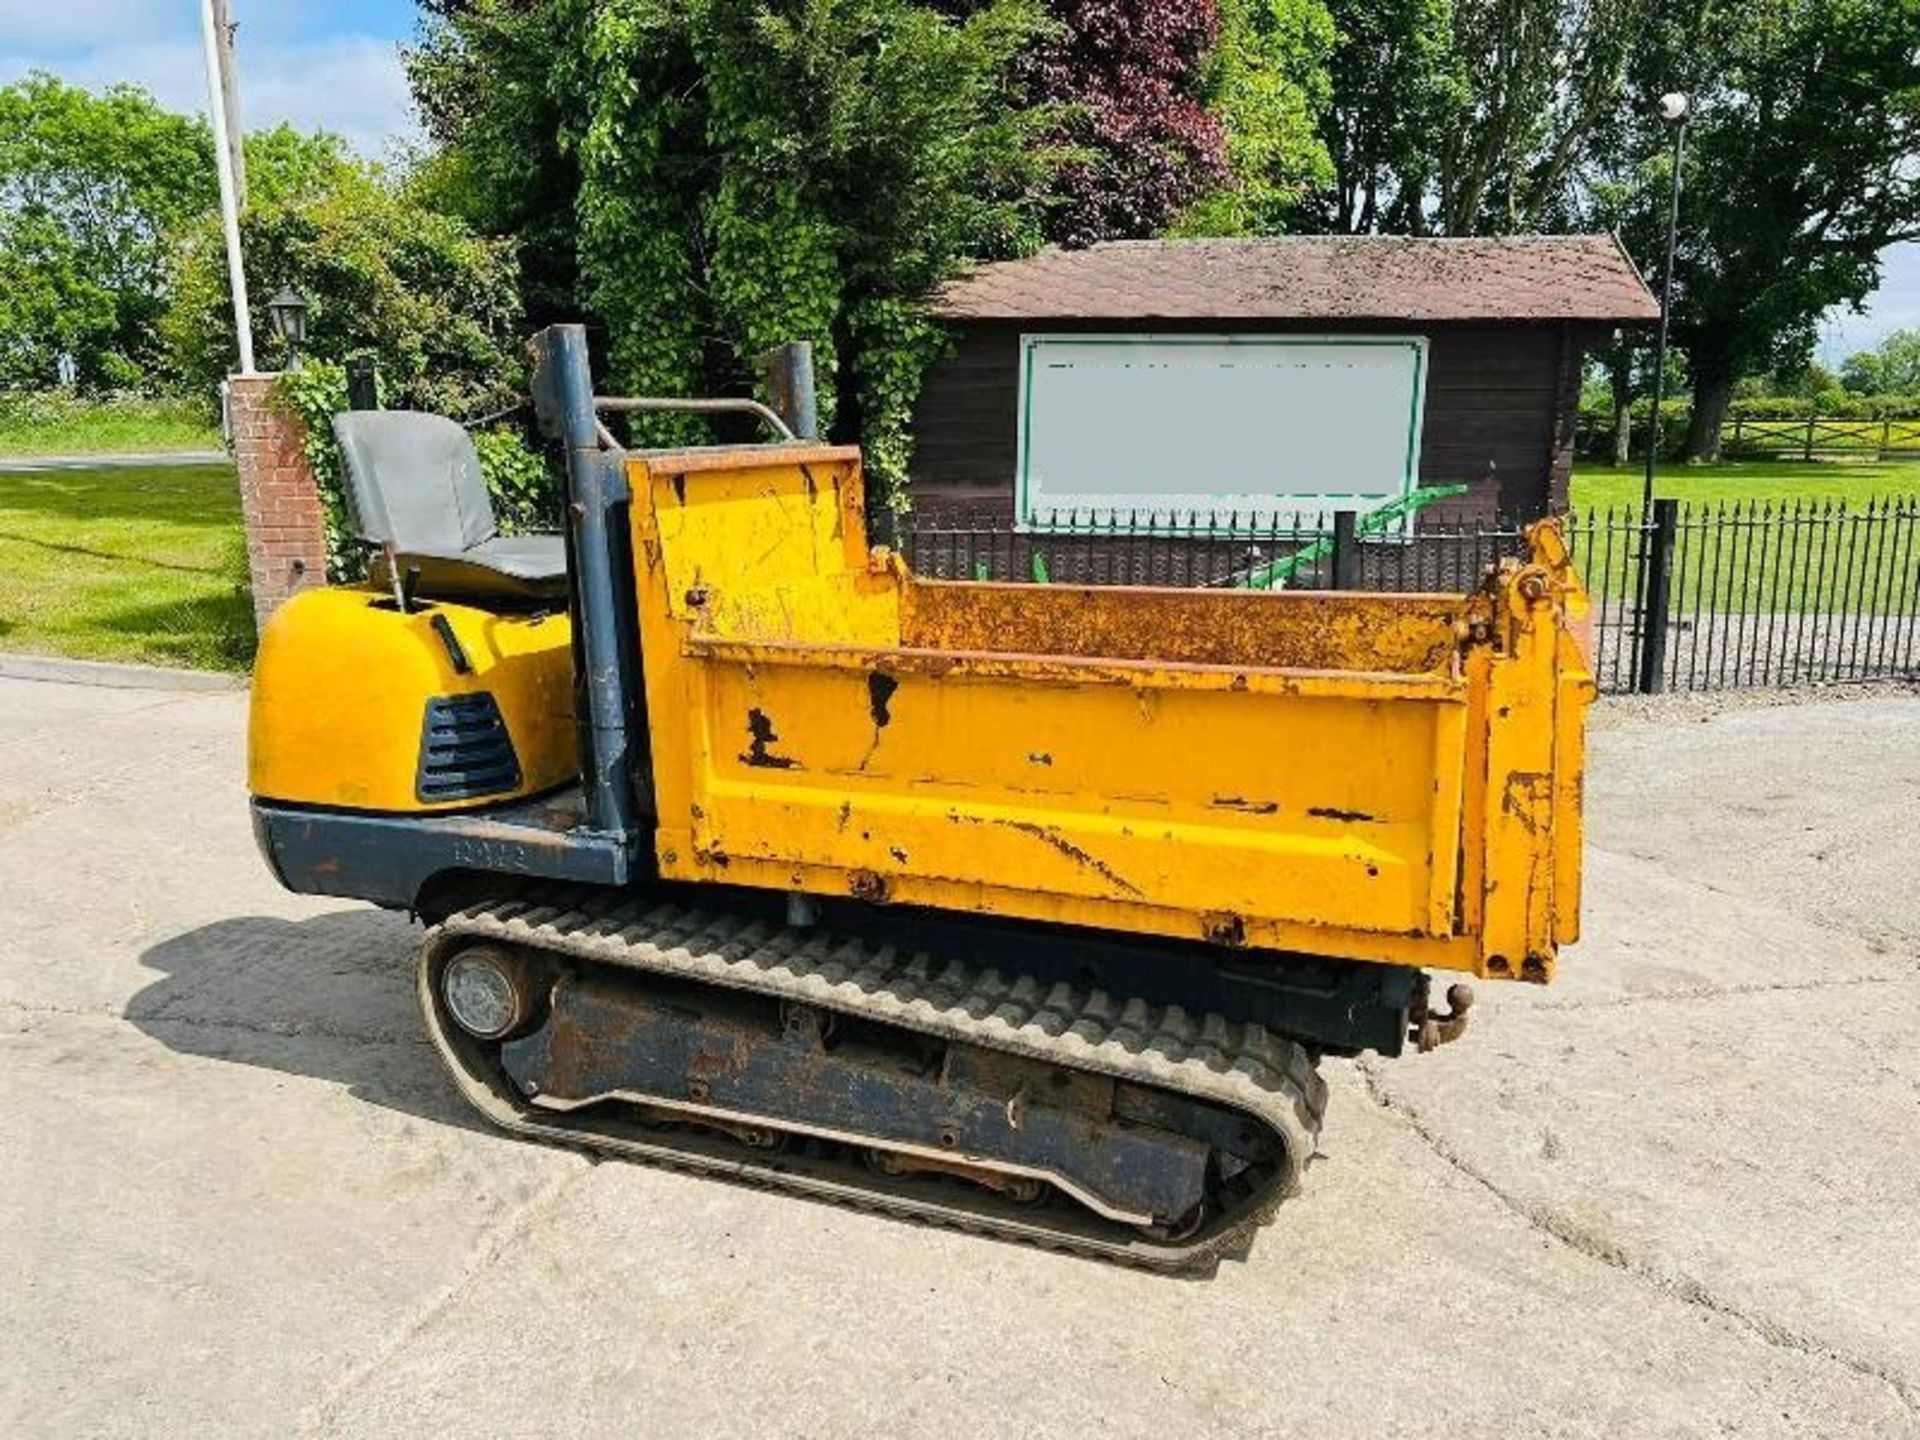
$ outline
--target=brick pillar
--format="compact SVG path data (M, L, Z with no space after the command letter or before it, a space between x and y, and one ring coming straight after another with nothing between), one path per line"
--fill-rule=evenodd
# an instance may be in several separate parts
M246 537L256 623L262 630L273 611L296 591L325 584L326 544L324 513L315 476L302 451L307 431L302 420L277 399L277 375L258 375L230 379L229 410Z

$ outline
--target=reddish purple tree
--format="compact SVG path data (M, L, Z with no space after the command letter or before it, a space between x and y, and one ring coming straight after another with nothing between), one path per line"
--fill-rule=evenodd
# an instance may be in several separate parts
M1219 21L1215 0L1050 0L1049 9L1065 33L1034 57L1025 80L1031 101L1067 107L1058 141L1085 155L1067 164L1057 183L1063 202L1047 219L1048 238L1068 246L1084 246L1108 239L1149 237L1161 232L1180 209L1226 177L1225 133L1199 97L1202 61L1217 37Z

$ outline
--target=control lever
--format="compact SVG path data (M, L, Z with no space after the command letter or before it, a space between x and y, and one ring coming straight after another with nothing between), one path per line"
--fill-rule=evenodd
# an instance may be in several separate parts
M386 560L390 584L397 609L402 615L410 613L411 607L410 585L401 568L395 543L390 540L383 543L381 548ZM417 568L414 573L417 577Z

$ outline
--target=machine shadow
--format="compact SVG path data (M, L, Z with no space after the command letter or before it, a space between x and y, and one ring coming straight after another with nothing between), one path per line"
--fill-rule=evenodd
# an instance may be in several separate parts
M126 1013L134 1026L176 1053L225 1061L338 1084L357 1100L418 1119L483 1132L489 1128L461 1102L421 1025L414 987L414 963L421 932L402 917L368 908L332 912L301 921L255 916L224 919L166 939L145 950L141 963L159 975L133 998Z

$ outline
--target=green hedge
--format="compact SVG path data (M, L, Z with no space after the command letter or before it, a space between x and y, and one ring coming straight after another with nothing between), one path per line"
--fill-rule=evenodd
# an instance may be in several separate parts
M217 448L220 442L215 420L206 404L197 400L126 393L82 397L70 391L0 391L0 452L50 454Z

